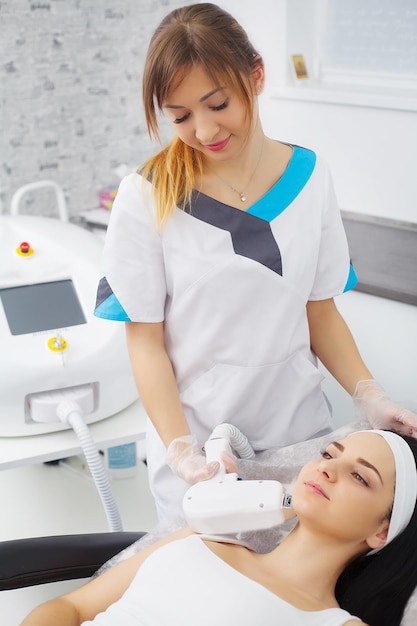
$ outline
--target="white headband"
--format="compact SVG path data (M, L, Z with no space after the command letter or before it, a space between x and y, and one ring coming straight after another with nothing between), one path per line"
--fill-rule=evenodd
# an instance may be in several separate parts
M409 446L402 437L392 432L374 429L376 430L367 430L359 432L369 432L379 434L386 440L390 447L394 456L396 472L395 483L395 489L393 505L389 528L385 544L380 548L376 548L367 554L375 554L389 543L404 530L410 521L416 505L417 493L417 479L416 462L413 454Z

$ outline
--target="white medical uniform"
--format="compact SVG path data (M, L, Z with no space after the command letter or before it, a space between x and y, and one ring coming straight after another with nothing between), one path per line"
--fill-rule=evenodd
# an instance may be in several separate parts
M182 403L190 428L202 446L215 425L224 422L234 423L248 438L255 450L284 446L316 436L330 428L330 412L321 388L322 376L311 351L306 309L306 301L332 298L354 285L356 278L351 267L347 242L330 175L325 163L310 150L294 146L292 157L284 174L266 194L245 211L221 203L202 193L194 192L191 207L177 208L163 227L158 229L149 183L135 172L122 181L113 207L104 250L104 277L100 283L95 315L121 321L164 322L166 348L173 365ZM161 515L173 513L187 487L165 464L166 449L150 423L147 436L147 454L151 488Z
M241 626L274 626L278 624L296 626L341 626L352 619L357 619L344 610L335 608L318 611L303 611L283 600L260 584L248 578L230 566L211 551L197 535L170 543L157 550L145 560L128 589L121 599L91 621L84 622L82 626L169 626L224 626L235 624Z

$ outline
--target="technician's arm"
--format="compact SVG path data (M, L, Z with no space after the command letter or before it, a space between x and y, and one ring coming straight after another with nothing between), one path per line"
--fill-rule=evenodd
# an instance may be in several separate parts
M309 301L307 305L307 312L310 331L311 346L313 351L328 370L347 392L352 396L355 391L358 381L374 378L363 361L349 328L338 310L333 299L318 301Z
M417 414L392 401L374 379L361 357L348 327L337 309L333 299L319 301L310 301L307 306L307 311L310 330L312 349L327 369L353 398L355 413L357 417L367 419L373 428L392 429L417 438Z
M191 435L182 406L172 364L166 351L164 341L164 330L163 323L151 323L131 322L126 324L127 343L134 376L138 390L146 412L168 450L167 460L171 468L177 474L187 482L192 484L201 480L205 480L213 476L219 470L219 462L212 462L207 464L195 438Z
M20 626L79 626L85 621L94 619L97 614L106 610L110 605L119 600L130 584L139 568L148 556L161 546L191 534L190 529L183 529L159 541L115 566L100 576L92 580L82 587L59 598L47 602L34 609L22 622Z
M127 344L134 376L138 391L147 414L167 448L173 439L179 437L191 434L184 414L172 365L165 348L163 323L151 323L131 322L126 324L126 330Z

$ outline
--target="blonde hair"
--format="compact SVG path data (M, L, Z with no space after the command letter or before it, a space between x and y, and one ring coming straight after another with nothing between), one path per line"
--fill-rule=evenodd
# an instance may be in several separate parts
M170 92L178 86L192 67L200 65L217 85L225 83L235 91L244 104L248 115L252 116L254 104L254 94L247 86L247 81L262 59L251 44L245 31L231 15L216 5L209 3L200 3L176 9L167 15L156 30L150 42L144 69L142 92L147 126L150 137L160 141L157 114L161 110ZM161 226L178 205L182 209L190 201L197 174L202 174L202 154L190 147L174 135L170 143L143 164L140 171L144 178L151 181L156 207L157 222Z

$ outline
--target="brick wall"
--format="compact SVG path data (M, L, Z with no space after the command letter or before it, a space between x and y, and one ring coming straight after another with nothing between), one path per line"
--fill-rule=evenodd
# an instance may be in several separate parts
M63 187L71 216L97 206L99 190L118 181L112 170L120 164L138 165L156 148L149 143L141 105L141 73L150 36L164 15L177 6L191 3L184 0L72 0L0 0L0 212L8 213L11 195L23 184L44 179L53 179ZM47 215L54 212L54 202L47 193L43 196L39 193L26 197L24 212Z

